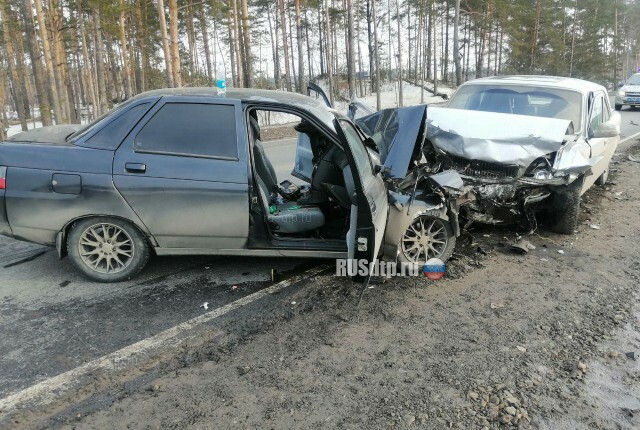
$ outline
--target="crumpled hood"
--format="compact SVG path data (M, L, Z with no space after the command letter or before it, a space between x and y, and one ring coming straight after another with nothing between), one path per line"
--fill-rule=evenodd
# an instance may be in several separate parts
M427 105L421 105L408 107L385 109L353 120L376 144L382 165L388 169L388 174L394 178L405 178L410 162L414 155L418 155L425 138L425 129L424 124L426 117Z
M79 124L66 124L64 125L57 125L38 128L24 132L22 132L6 139L9 142L22 142L39 143L62 144L66 144L66 137L82 128L83 126Z
M556 151L562 146L571 121L558 119L448 108L438 107L429 107L427 114L427 138L439 149L447 153L467 159L527 167L538 158Z

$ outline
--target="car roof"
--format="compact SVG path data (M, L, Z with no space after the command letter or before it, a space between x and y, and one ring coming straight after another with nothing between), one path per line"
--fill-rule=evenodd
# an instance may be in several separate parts
M580 92L586 94L592 91L607 91L604 87L598 84L589 81L573 78L554 76L532 75L513 75L511 76L495 76L476 79L463 84L465 85L472 84L495 85L514 85L539 86L562 89L568 89Z
M332 122L335 117L332 110L322 101L302 94L277 90L228 88L225 94L218 94L217 88L213 87L183 87L181 88L166 88L148 91L135 96L132 100L138 100L150 97L197 97L227 99L238 100L245 103L253 102L262 103L273 103L292 106L305 110L317 117L332 129Z

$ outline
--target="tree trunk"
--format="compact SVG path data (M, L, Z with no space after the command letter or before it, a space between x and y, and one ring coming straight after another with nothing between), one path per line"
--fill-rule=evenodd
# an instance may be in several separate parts
M237 70L236 72L238 81L237 83L238 87L242 87L244 84L244 44L241 32L240 24L238 19L238 15L237 0L233 0L232 3L233 9L232 13L233 21L233 30L234 34L235 46L233 47L236 51L235 55L236 57L236 66Z
M462 77L460 59L459 32L460 10L460 4L461 0L455 0L454 23L454 32L453 47L454 63L456 79L456 86L460 86L462 83Z
M373 35L372 3L372 2L376 0L368 0L366 5L367 9L367 24L368 42L369 64L369 70L370 88L371 92L375 92L375 81L374 77L375 63L374 65L375 57Z
M4 13L10 11L8 4L4 4L4 10L0 10L0 19L3 29L9 74L10 87L19 120L23 131L28 130L24 99L25 95L22 90L21 81L18 75L19 66L14 49L14 39L13 30L11 23L15 22L12 16ZM1 109L4 111L4 104Z
M236 60L240 60L236 58L236 49L235 34L231 8L227 8L227 26L229 38L230 63L231 69L232 78L233 86L237 87L239 86L236 61Z
M78 3L78 20L80 35L80 41L82 46L83 69L85 72L85 82L92 108L90 112L89 119L97 117L97 111L99 108L96 85L93 78L93 73L91 69L91 61L89 57L86 34L84 23L84 14L81 2Z
M398 85L399 83L398 92L398 98L399 106L402 107L403 105L403 93L402 60L402 49L401 26L401 20L399 4L400 0L396 0L397 27L397 40L398 44L397 61Z
M171 42L170 44L173 81L175 87L182 87L181 70L181 66L179 52L178 23L178 17L177 0L169 0L170 20L170 34Z
M283 48L284 52L285 75L285 80L287 91L292 91L291 76L290 66L289 59L289 50L287 36L286 16L285 15L284 0L278 0L278 4L280 12L280 23L282 27Z
M298 90L301 94L305 93L304 75L305 77L304 68L303 39L302 25L301 21L300 6L300 0L295 0L295 14L296 24L297 38L298 60Z
M359 93L360 97L364 97L363 77L362 74L363 68L362 53L360 39L360 20L356 20L355 37L355 41L357 44L358 68L357 74L358 78Z
M278 26L277 19L274 26L273 19L271 13L271 4L266 4L267 15L272 48L272 53L274 65L274 80L276 88L281 89L280 74L279 44L278 37ZM276 15L277 18L277 12Z
M427 34L427 60L426 64L427 68L426 70L427 80L432 79L431 59L432 55L432 29L434 21L433 14L433 0L428 0L429 2L428 9L427 26L426 30Z
M34 0L34 4L36 9L36 16L40 33L42 44L48 83L51 96L51 100L56 123L60 124L64 123L64 118L60 104L60 99L58 95L57 83L54 71L54 67L51 52L44 16L41 0Z
M140 81L138 87L142 93L147 90L147 70L149 67L149 55L146 42L148 36L147 29L144 24L147 11L147 3L143 0L137 0L136 17L136 26L137 24L136 34L138 41L138 45L140 52Z
M188 50L189 54L187 59L188 61L188 65L189 75L192 80L197 72L197 57L194 25L193 24L193 18L192 3L190 2L186 7L186 17L187 36Z
M37 96L43 126L48 126L53 125L49 95L47 88L45 73L41 61L38 40L34 22L34 17L31 0L23 0L22 7L25 18L25 24L26 42L33 70Z
M210 44L207 21L206 22L205 13L204 4L201 4L199 10L199 19L203 40L203 44L207 76L210 82L214 79L213 74L211 61Z
M54 55L54 73L56 74L58 83L58 94L63 113L65 116L65 122L77 122L75 111L73 104L73 100L70 82L68 78L67 62L63 44L62 36L61 32L62 28L61 16L58 10L59 5L58 0L49 0L49 14L53 39L52 47Z
M120 0L119 29L121 51L123 66L123 72L125 80L125 95L127 99L133 96L132 81L131 64L127 47L127 38L125 30L125 18L124 1Z
M97 113L98 116L104 114L108 109L108 103L106 81L106 74L104 58L104 48L102 36L101 21L100 13L99 9L94 9L94 15L95 45L96 71L98 87L99 105L100 107Z
M377 22L376 11L376 7L375 2L378 0L371 0L371 9L373 25L373 29L375 50L375 81L376 103L376 109L379 111L381 108L380 81L380 64L379 51Z
M443 73L443 80L446 84L449 80L448 76L449 74L449 33L450 11L449 4L445 3L446 12L445 17L445 38L444 42Z
M436 25L433 25L433 70L434 96L438 91L438 60L437 27ZM433 23L435 24L435 18Z
M355 75L354 36L354 26L352 6L352 0L346 0L347 24L347 38L348 42L347 47L347 75L349 95L350 100L355 94Z
M172 58L171 52L169 44L169 38L167 33L166 14L165 16L164 0L157 0L157 5L159 21L160 33L162 44L165 63L166 73L166 82L168 87L175 87L174 76L171 57Z
M242 27L244 50L244 62L243 66L244 74L244 83L246 87L250 88L252 87L253 71L253 61L251 49L251 41L249 23L248 9L247 0L241 0L242 12Z
M305 21L305 36L307 52L307 61L309 70L308 72L309 80L313 79L314 70L313 66L312 57L312 53L310 45L309 31L309 27L310 27L308 18L307 14L307 10L306 8L304 13Z
M332 44L330 40L330 35L331 33L330 28L331 24L330 23L329 0L325 0L325 13L326 17L325 21L326 33L326 38L328 43L326 44L327 62L327 73L329 92L329 97L332 107L334 102L333 95L333 77L332 68L333 70L332 61Z

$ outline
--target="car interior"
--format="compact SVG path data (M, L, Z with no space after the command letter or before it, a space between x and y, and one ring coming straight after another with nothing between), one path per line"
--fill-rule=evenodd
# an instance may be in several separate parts
M285 113L286 123L282 125L283 115L267 115L275 112L262 109L251 109L248 114L249 135L251 142L253 165L253 175L262 213L267 222L268 230L273 237L291 239L295 238L329 240L334 239L343 240L349 228L349 217L355 188L351 171L345 153L308 120L289 112ZM299 173L294 165L300 160L290 158L294 149L301 140L308 142L311 152L312 171L309 178ZM278 148L283 142L287 144L286 157L278 156ZM264 118L272 118L276 117L275 124L267 124ZM277 140L265 135L278 135Z

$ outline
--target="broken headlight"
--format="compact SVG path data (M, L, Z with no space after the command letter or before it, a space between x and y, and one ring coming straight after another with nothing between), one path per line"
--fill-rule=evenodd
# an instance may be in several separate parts
M536 179L540 180L544 180L551 179L553 176L552 172L548 170L537 170L536 172L535 170L533 177Z
M525 172L525 176L533 177L540 180L550 179L554 176L551 171L552 167L552 162L549 160L553 158L555 154L551 154L547 156L540 157L533 162Z

